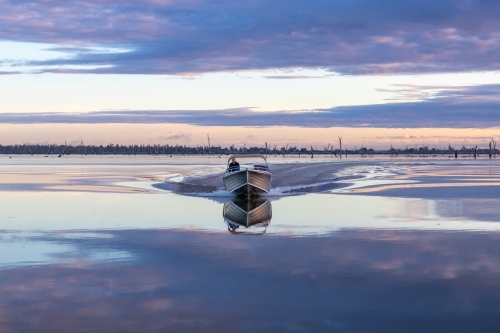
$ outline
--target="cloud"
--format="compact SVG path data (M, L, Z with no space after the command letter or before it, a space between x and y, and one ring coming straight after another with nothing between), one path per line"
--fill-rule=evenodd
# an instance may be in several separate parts
M167 123L190 124L204 126L288 126L311 127L367 127L390 128L479 128L500 127L500 120L498 116L498 107L500 103L500 85L484 85L473 87L457 87L451 88L439 87L440 91L433 94L431 98L422 101L358 106L348 106L314 110L261 112L255 111L251 108L242 108L215 110L162 110L102 111L83 113L0 113L0 123L23 124L56 123ZM189 134L181 133L168 138L189 140ZM429 87L420 87L424 90ZM411 89L417 90L418 86Z
M446 72L494 70L499 68L500 42L500 3L492 1L444 0L440 1L422 0L408 2L391 0L379 2L367 0L337 1L319 0L282 2L259 0L239 2L227 0L213 1L203 0L183 1L179 0L163 1L141 0L130 2L111 0L97 2L88 0L73 1L53 0L48 1L0 0L0 39L57 44L65 56L55 59L23 62L24 66L42 66L41 72L62 72L53 66L91 66L75 69L70 72L153 74L194 74L208 72L279 68L324 68L336 73L353 74ZM88 49L89 46L123 50L114 52L104 52Z
M272 76L263 76L263 78L270 79L311 79L326 78L329 76L312 76L294 75L295 76L287 75L274 75Z
M190 133L180 132L176 134L172 134L163 136L159 136L158 139L167 140L180 140L184 142L186 142L190 141L192 135Z
M23 72L17 71L0 71L0 75L9 75L20 74Z

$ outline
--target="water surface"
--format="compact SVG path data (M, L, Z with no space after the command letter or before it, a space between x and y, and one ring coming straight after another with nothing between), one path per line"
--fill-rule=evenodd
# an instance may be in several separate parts
M220 175L225 163L206 158L179 159L171 163L168 158L122 157L114 159L77 157L31 159L27 156L16 162L0 160L0 331L149 332L249 331L364 332L448 332L493 331L500 329L500 234L499 163L495 160L403 159L384 159L314 160L277 158L271 161L274 191L265 198L272 205L272 217L268 224L247 232L230 232L223 216L223 204L235 199L220 188Z

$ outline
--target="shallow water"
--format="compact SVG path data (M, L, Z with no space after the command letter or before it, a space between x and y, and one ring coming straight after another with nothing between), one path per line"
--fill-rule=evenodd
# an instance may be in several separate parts
M170 163L167 158L131 157L111 159L82 157L34 159L26 155L16 162L0 159L0 301L0 331L189 332L218 331L449 332L494 331L499 329L500 293L500 163L495 160L403 159L359 159L339 160L271 159L274 191L267 197L272 207L272 218L266 225L248 229L241 227L231 230L223 214L223 204L234 199L220 188L220 174L224 164L207 158L189 158Z

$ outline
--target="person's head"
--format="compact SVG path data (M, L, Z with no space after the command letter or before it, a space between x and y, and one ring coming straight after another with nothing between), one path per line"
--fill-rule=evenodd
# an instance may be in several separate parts
M231 160L232 163L236 163L236 158L234 157L232 157Z

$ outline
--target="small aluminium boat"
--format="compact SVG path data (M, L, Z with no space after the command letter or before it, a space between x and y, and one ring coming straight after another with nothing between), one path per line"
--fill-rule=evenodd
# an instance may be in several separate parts
M224 184L227 191L240 195L252 196L270 192L271 182L271 174L268 166L266 157L261 154L243 154L241 155L233 155L228 158L228 166L223 177ZM230 161L234 158L238 159L257 158L264 159L264 163L257 163L245 164L235 167L230 167Z

